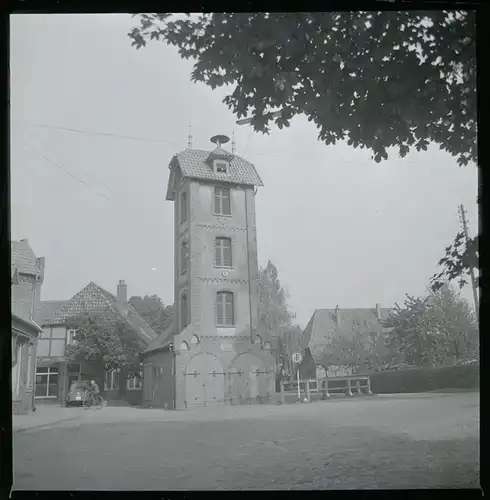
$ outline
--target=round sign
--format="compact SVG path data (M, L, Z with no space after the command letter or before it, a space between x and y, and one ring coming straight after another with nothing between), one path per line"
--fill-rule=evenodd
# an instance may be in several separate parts
M301 363L302 359L302 354L299 352L297 352L293 354L292 357L293 362L298 364Z

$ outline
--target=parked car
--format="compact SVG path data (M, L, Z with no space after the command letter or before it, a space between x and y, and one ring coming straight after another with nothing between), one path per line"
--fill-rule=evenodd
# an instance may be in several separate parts
M78 381L73 383L72 384L66 398L66 407L73 406L83 406L83 403L87 395L87 389L90 381Z

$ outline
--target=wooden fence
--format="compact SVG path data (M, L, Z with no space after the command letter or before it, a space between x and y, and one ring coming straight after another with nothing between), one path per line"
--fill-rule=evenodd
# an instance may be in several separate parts
M372 395L370 377L367 375L354 375L350 376L334 377L320 379L300 380L300 400L306 398L309 402L313 399L328 399L333 395L344 395L350 397L357 395L359 396L366 395ZM286 397L295 394L297 399L298 386L297 381L293 381L287 382L281 381L280 386L280 395L281 403L284 404Z

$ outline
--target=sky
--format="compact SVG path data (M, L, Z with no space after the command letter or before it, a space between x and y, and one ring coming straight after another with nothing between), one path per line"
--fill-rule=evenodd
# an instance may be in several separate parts
M351 308L390 307L403 302L405 295L425 294L431 276L438 271L437 263L460 228L458 204L465 204L471 234L477 234L477 167L458 167L455 159L432 144L427 152L412 152L402 159L392 150L388 160L376 165L368 151L354 149L342 143L329 147L317 140L317 129L302 116L297 116L287 130L273 127L269 136L255 133L250 126L236 126L237 117L221 102L228 91L191 83L192 61L181 59L175 48L154 41L140 51L131 46L127 33L138 23L128 15L44 15L11 15L10 69L11 127L11 239L28 239L36 255L47 258L42 300L68 300L92 280L115 294L118 280L125 279L129 295L158 294L166 305L173 302L173 203L165 200L170 160L175 153L187 147L189 126L192 122L193 148L213 150L210 137L218 133L231 136L235 129L236 151L255 165L264 183L256 197L259 266L270 260L277 266L281 282L289 291L289 303L303 328L317 308ZM463 294L473 306L470 287L463 288Z

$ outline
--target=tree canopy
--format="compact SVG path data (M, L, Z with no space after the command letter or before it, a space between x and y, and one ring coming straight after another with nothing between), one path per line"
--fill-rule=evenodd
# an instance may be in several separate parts
M386 340L386 334L382 327L381 322L375 325L362 322L359 316L354 312L353 316L348 320L337 321L334 314L333 321L335 329L324 349L324 354L321 365L328 367L337 366L352 372L364 372L380 370L388 366L391 355Z
M196 60L191 78L213 87L230 86L230 92L223 100L238 117L250 116L255 131L268 132L274 109L283 111L275 120L278 127L289 126L292 116L303 114L318 127L320 140L330 145L345 138L352 147L368 148L377 162L388 158L387 148L396 147L400 156L405 156L411 148L426 149L429 142L434 142L456 158L460 166L476 160L476 74L475 13L470 11L408 11L285 13L223 13L187 15L180 19L168 14L140 14L140 24L128 34L136 48L144 47L148 40L161 40L176 47L182 57Z
M461 232L456 235L453 243L446 247L445 254L440 260L438 264L443 270L433 275L431 282L432 290L435 292L444 286L445 282L450 281L457 280L459 287L461 288L468 283L467 277L471 269L478 269L478 262L479 256L478 251L479 237L470 238L467 244L463 232Z
M138 296L132 296L128 301L154 330L158 334L162 333L172 324L174 312L173 306L165 306L162 301L157 295L153 294L154 295L145 295L143 298Z
M140 14L140 24L127 34L136 48L144 47L148 40L160 40L175 47L183 58L195 60L191 78L213 88L224 86L230 90L223 101L239 117L251 117L251 123L256 131L267 133L274 118L271 112L281 110L275 121L279 128L288 126L295 115L304 114L319 130L318 138L328 145L346 139L350 146L370 149L376 162L388 159L388 148L395 147L403 158L411 149L426 150L430 141L457 158L459 166L477 161L476 129L477 122L475 13L471 11L412 11L403 12L389 11L290 13L221 13L177 16L170 14ZM461 287L469 265L477 267L476 239L466 248L460 248L457 236L450 252L439 263L443 270L433 278L435 291L445 279L458 279Z
M258 289L259 295L259 307L258 332L268 332L276 341L278 370L282 367L286 372L291 372L292 368L292 362L291 358L293 353L299 350L303 351L302 338L302 329L297 325L293 325L294 315L287 302L287 292L281 284L276 266L270 260L264 268L259 269Z
M474 359L478 357L478 330L475 316L467 301L447 283L436 292L430 292L426 297L417 297L407 296L403 308L396 303L384 325L391 330L387 342L394 358L405 364L417 366L440 366L450 361L459 362L468 358Z
M144 346L138 340L127 324L122 320L117 320L109 314L83 314L76 317L70 318L68 322L69 327L76 330L74 344L67 345L65 353L68 360L73 362L84 363L91 375L98 379L103 380L105 371L121 370L129 377L140 376L140 367L139 354Z

